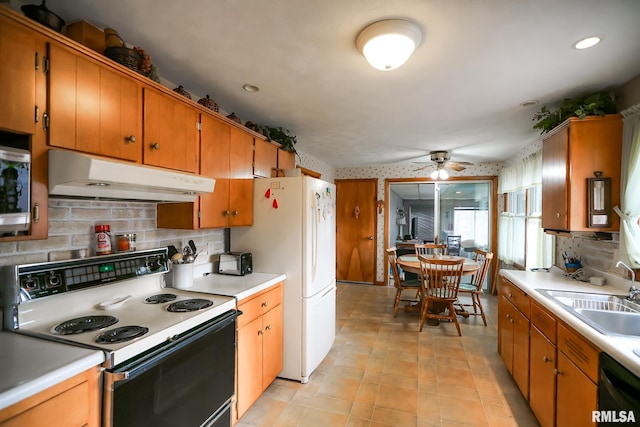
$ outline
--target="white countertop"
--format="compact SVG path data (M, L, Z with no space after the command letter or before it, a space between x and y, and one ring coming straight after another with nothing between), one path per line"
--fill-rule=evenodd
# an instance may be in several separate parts
M286 274L264 273L255 272L244 276L221 275L214 273L204 276L194 277L193 285L185 290L199 292L229 296L234 297L239 301L286 279Z
M633 349L640 349L640 337L626 337L610 336L602 334L577 318L558 303L541 294L537 289L546 289L607 294L626 295L624 287L608 285L598 286L564 277L559 269L552 269L552 272L539 272L508 270L501 270L501 274L518 286L533 299L548 309L603 351L607 353L640 378L640 357L633 353Z
M92 350L23 335L11 332L0 332L0 410L22 400L104 362L104 352L97 350Z

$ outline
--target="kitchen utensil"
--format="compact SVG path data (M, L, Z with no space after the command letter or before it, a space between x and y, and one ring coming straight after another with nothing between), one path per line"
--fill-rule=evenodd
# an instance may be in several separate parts
M192 254L196 254L197 253L197 249L195 244L193 240L189 240L188 243L189 246L192 252Z
M171 258L172 263L177 264L179 264L183 262L183 254L178 252L176 252Z
M195 260L195 256L192 254L190 253L183 257L184 263L193 263Z
M60 32L65 23L65 21L59 16L51 11L46 7L45 0L43 0L41 5L25 5L21 6L21 9L26 16L58 32Z
M168 256L170 260L174 255L178 253L178 252L177 248L173 245L169 245L168 248Z

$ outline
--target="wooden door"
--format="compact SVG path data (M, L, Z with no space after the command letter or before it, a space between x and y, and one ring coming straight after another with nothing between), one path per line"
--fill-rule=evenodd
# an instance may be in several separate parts
M278 155L278 147L265 140L254 138L254 153L253 172L254 176L265 177L271 177L273 170L277 169Z
M201 122L201 174L216 179L213 193L200 196L200 217L199 224L200 228L224 227L228 226L229 196L230 192L229 177L229 125L202 113Z
M262 336L262 324L263 318L260 316L244 326L238 329L237 352L237 413L238 417L242 416L263 392L262 383L262 363L263 359L262 346L263 341Z
M556 379L554 371L556 367L556 347L536 328L531 326L530 351L530 385L529 404L537 419L542 427L553 427L555 424L555 419Z
M0 129L5 129L22 133L33 134L35 125L36 83L36 57L41 73L43 51L37 51L35 33L11 22L3 17L0 23L0 72L0 90L3 100L0 104ZM40 111L44 111L44 105L40 105Z
M284 169L291 169L295 168L295 153L286 151L279 148L277 156L277 172L274 176L284 176Z
M336 241L336 259L337 267L336 280L370 283L374 283L376 275L376 262L375 258L377 215L376 207L377 185L377 179L365 179L361 180L336 180L336 226L337 230Z
M516 309L514 312L513 335L513 370L512 375L515 381L518 385L523 395L528 399L529 389L529 334L530 326L529 319Z
M144 135L143 162L149 165L195 173L198 169L199 160L198 149L199 134L198 136L199 111L182 102L145 87L144 94Z
M282 370L283 348L283 308L281 303L263 315L263 370L262 375L263 387L263 391L274 381L276 377Z
M597 386L577 367L565 356L562 352L558 351L557 396L557 413L556 426L570 426L575 427L596 425L591 420L592 411L597 410Z
M568 228L568 207L567 180L569 140L568 128L564 128L553 135L544 140L543 147L543 166L542 189L542 226L549 229L564 230Z
M514 317L516 310L514 306L507 300L505 296L501 295L499 298L499 318L498 322L499 342L499 352L508 371L513 374L513 327Z

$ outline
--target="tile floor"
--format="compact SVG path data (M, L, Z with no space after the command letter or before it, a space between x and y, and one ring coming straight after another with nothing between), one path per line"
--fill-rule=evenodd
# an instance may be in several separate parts
M241 427L254 426L292 426L311 427L358 426L443 426L538 426L537 421L504 366L497 352L497 301L495 296L484 296L483 301L489 324L486 328L479 316L460 320L462 337L458 337L453 323L444 323L439 326L425 326L423 332L418 332L418 315L400 311L397 317L393 317L392 302L395 288L339 283L337 294L337 316L336 339L331 351L306 384L278 378L235 426Z

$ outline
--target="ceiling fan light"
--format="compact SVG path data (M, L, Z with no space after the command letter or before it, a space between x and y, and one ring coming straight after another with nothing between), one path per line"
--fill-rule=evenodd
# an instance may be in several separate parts
M437 170L433 171L430 175L431 179L435 180L438 179L439 173L439 172L440 171Z
M440 169L439 174L439 178L443 180L445 180L449 178L449 174L444 169Z
M396 69L406 62L413 52L420 43L422 38L421 30L414 24L408 21L395 19L389 19L376 22L363 29L358 36L356 42L357 48L374 68L384 71Z

